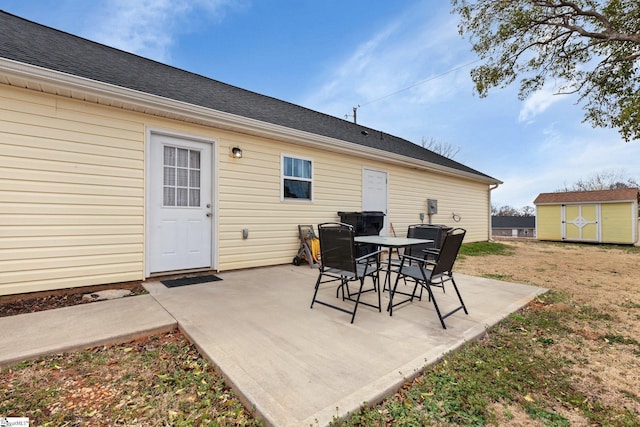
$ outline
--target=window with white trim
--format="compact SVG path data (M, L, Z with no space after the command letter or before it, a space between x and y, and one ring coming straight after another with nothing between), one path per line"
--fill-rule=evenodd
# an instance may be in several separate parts
M312 200L312 183L313 165L311 160L307 159L283 155L282 158L282 194L283 200Z

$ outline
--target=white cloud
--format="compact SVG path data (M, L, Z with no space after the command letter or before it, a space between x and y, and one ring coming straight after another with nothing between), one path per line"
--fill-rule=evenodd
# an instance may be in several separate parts
M551 105L567 98L563 95L556 94L557 89L549 86L544 86L543 88L530 95L525 101L520 111L518 120L525 123L532 122L535 117L540 115L546 111Z
M389 76L389 70L387 65L390 59L382 53L385 44L398 27L398 23L392 23L376 34L369 40L356 47L354 53L335 66L325 80L320 89L316 90L303 104L308 105L313 105L316 109L334 114L342 115L337 109L344 107L336 105L337 100L340 105L342 100L350 98L354 106L359 102L375 98L394 90L394 78Z
M589 125L581 124L570 126L561 122L556 122L545 128L543 132L544 139L538 143L535 151L525 158L524 162L514 163L512 167L505 166L500 179L505 182L493 192L492 199L495 204L502 205L507 204L517 208L532 204L535 198L539 193L554 192L565 187L570 187L580 179L587 179L591 176L613 171L622 171L623 178L631 178L640 179L640 173L636 159L640 158L640 144L626 143L612 130L592 129Z
M447 7L435 11L433 5L421 2L397 16L391 18L387 26L372 33L369 39L354 48L350 56L340 59L322 79L324 83L300 101L302 105L342 118L352 115L352 108L359 105L357 122L419 142L421 135L425 135L425 116L425 108L455 96L461 92L471 93L471 85L467 75L468 69L459 67L469 62L471 57L468 47L461 39L457 31L457 18L450 15Z
M171 57L170 53L176 34L189 32L191 28L199 26L199 20L220 19L230 0L136 0L107 0L100 6L101 13L94 17L91 27L85 31L85 36L91 39L110 46L163 62L170 62ZM197 10L200 14L192 13Z

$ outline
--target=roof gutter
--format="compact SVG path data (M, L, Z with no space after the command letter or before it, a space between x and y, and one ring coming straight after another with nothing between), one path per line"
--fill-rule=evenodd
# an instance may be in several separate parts
M381 161L446 175L458 177L497 186L503 182L489 178L394 153L304 131L240 116L119 86L15 61L0 57L0 82L14 86L33 89L33 85L40 85L42 91L56 95L167 118L199 124L303 145L316 148L329 149L335 152L352 155L354 146L358 146L358 156L373 160Z
M493 230L492 223L492 217L491 213L492 203L492 191L498 188L499 186L502 182L498 183L493 184L495 185L490 185L489 190L489 209L488 222L489 220L488 229L488 241L492 241L492 228Z

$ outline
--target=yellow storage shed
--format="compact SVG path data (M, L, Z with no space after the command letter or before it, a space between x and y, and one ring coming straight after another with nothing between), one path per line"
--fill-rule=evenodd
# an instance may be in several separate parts
M536 207L536 222L537 236L539 240L626 244L638 244L639 198L639 190L635 188L623 188L623 189L589 191L542 193L533 201Z

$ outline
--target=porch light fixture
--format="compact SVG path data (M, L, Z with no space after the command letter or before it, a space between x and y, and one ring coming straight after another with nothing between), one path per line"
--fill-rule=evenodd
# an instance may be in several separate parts
M238 159L243 157L242 149L240 147L236 146L234 147L232 147L230 151L230 157L234 158L238 158Z

